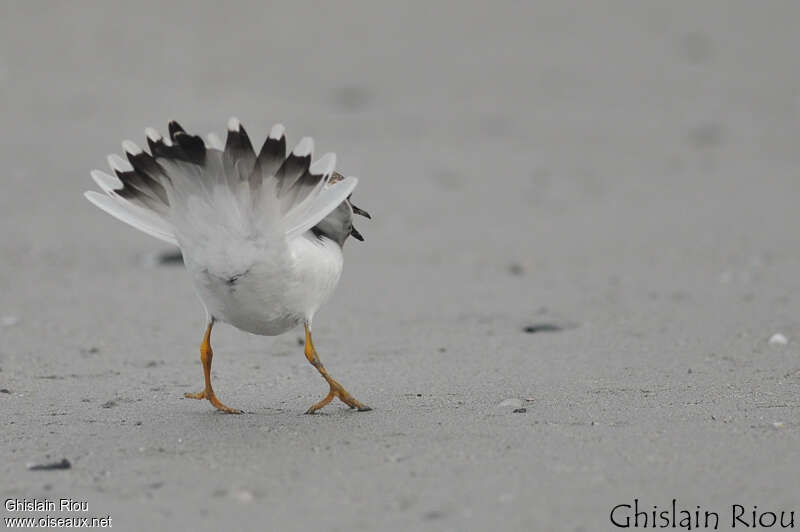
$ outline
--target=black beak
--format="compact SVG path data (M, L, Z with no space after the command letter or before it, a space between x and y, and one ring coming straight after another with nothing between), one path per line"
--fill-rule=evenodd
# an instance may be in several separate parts
M351 203L351 207L353 211L354 214L360 215L367 218L367 219L371 219L371 215L368 212L361 209L357 207Z
M362 242L364 241L364 237L353 227L351 225L350 235L354 237L356 239Z

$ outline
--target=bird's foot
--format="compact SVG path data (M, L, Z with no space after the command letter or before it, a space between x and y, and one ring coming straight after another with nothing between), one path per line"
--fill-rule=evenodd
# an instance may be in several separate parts
M320 409L327 405L336 397L353 409L356 409L361 412L373 410L368 406L363 404L358 401L351 395L337 382L330 379L334 382L330 382L330 390L327 396L320 401L309 408L306 412L306 414L314 414Z
M216 396L212 389L197 393L185 393L184 397L192 399L208 399L213 406L224 413L233 414L242 414L241 410L229 407L222 403Z

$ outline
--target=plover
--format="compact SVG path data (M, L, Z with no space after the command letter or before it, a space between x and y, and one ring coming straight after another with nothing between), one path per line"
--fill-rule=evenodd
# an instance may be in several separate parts
M257 155L241 122L231 117L224 146L217 136L209 135L206 141L185 131L176 121L169 122L169 139L149 127L146 131L149 153L130 141L121 143L127 160L111 154L107 161L117 177L95 170L91 175L104 194L92 191L84 193L93 204L120 220L148 234L179 247L194 286L206 310L207 322L200 350L205 382L203 391L185 394L186 398L205 399L225 413L242 413L224 404L216 397L211 382L211 333L215 322L224 322L249 333L272 336L281 334L303 323L305 330L305 356L329 384L329 394L306 411L311 415L337 397L352 408L364 411L371 409L354 398L327 372L314 347L311 333L313 316L336 288L343 268L342 247L349 236L364 240L353 226L353 214L371 217L349 201L358 180L334 172L336 157L330 152L312 163L313 139L304 136L287 157L285 128L275 124Z

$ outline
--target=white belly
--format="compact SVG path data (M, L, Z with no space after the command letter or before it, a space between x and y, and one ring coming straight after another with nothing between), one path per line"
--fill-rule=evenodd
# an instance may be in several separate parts
M320 239L308 233L289 242L288 253L281 257L265 257L263 261L259 260L235 274L227 272L223 275L214 274L214 270L194 262L187 256L187 268L192 275L195 287L210 316L216 320L225 322L250 333L273 336L280 334L305 321L310 321L317 310L330 297L338 282L343 268L343 257L338 244L326 238Z

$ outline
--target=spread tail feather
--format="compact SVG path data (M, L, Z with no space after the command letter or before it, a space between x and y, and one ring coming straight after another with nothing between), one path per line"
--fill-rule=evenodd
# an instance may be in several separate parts
M151 236L177 246L178 242L170 226L144 209L118 199L92 191L83 193L87 199L95 205L109 214Z
M357 178L333 179L336 157L328 153L312 164L313 140L307 137L302 139L287 157L285 131L282 125L274 126L257 155L245 130L237 119L233 118L228 122L228 134L225 145L213 134L207 143L197 136L188 134L177 122L169 122L169 138L162 137L155 129L146 129L148 153L129 140L123 143L126 159L110 155L109 163L116 177L97 171L92 172L92 176L104 194L89 191L85 194L89 201L118 219L152 236L176 245L183 241L201 241L213 235L223 238L237 237L255 240L283 237L287 240L298 237L318 224L346 201L357 184Z

